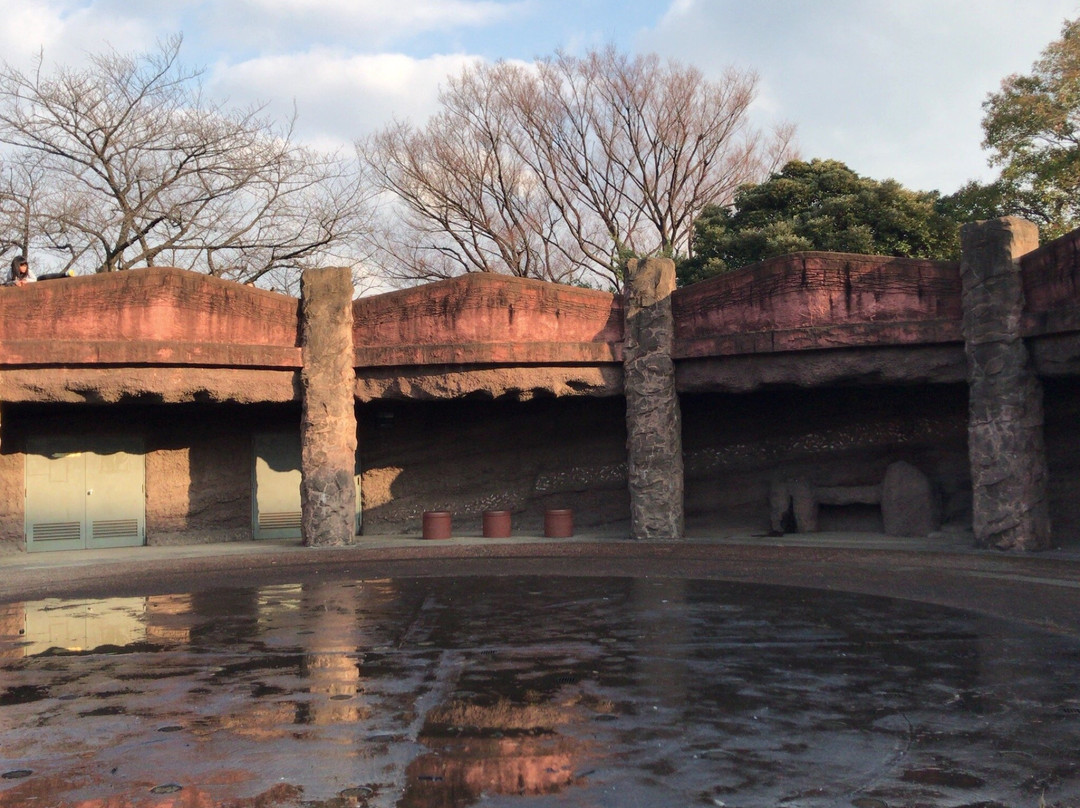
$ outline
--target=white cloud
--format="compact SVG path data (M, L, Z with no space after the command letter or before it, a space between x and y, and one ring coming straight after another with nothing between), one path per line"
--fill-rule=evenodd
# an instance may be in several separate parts
M269 102L275 114L289 115L295 100L300 134L323 145L347 144L396 118L422 123L435 109L439 84L478 58L460 54L415 59L401 54L351 55L316 48L310 52L254 59L235 65L221 65L211 73L210 88L215 94L228 96L233 103Z
M0 0L0 13L5 23L0 29L0 53L6 62L22 69L31 67L39 54L43 54L46 64L77 65L83 63L88 55L101 52L110 47L124 52L134 47L151 48L157 37L157 27L136 16L115 14L106 3L85 3L67 0L13 2L9 0Z
M457 26L486 26L521 11L532 0L395 0L217 0L211 3L175 3L168 0L145 0L136 6L122 0L0 0L2 58L24 70L31 68L38 53L44 50L47 68L57 63L77 67L91 54L113 47L122 52L152 50L158 40L183 30L185 41L180 57L186 65L208 64L207 91L235 105L267 104L269 113L285 121L297 109L297 134L316 145L327 147L351 146L354 140L396 118L423 121L434 111L439 84L479 57L460 53L432 54L417 58L394 52L379 52L372 42L399 34L413 35L427 28L443 34Z
M776 116L796 122L804 156L840 159L857 171L879 179L894 177L912 188L953 190L969 178L989 179L993 174L981 149L981 103L1009 72L1027 71L1045 45L1058 36L1063 19L1077 13L1076 0L1042 0L1036 5L1006 0L903 0L835 0L811 3L761 0L750 4L736 0L675 0L657 28L641 37L638 46L692 62L715 76L729 62L758 70L763 99L754 109L765 119Z
M427 28L443 25L484 25L505 17L513 10L511 4L495 2L491 0L398 0L394 3L383 0L242 0L236 5L245 6L252 11L279 17L317 17L327 22L342 21L374 25L419 26Z
M352 48L384 48L397 41L430 32L441 34L461 28L480 28L510 19L520 12L526 3L489 0L218 0L213 6L205 26L206 35L216 37L223 47L240 43L263 51L308 47L313 41L326 45L335 44Z
M634 45L696 65L715 77L729 64L759 72L759 97L752 110L763 127L784 119L797 123L803 155L835 158L874 178L894 177L912 187L950 191L970 177L991 178L981 146L981 103L1009 72L1027 71L1042 49L1059 34L1062 19L1080 14L1080 0L816 0L670 0L664 5L653 0L198 0L0 0L0 57L25 69L43 47L47 63L77 64L109 45L123 51L150 50L157 39L182 31L186 37L180 60L189 65L209 64L208 89L238 104L266 101L276 115L289 116L296 102L300 135L321 143L347 143L396 117L422 121L434 110L438 85L482 52L489 58L550 52L560 45L573 51L605 40Z
M230 60L267 54L304 52L314 47L338 47L355 53L398 49L402 42L425 36L441 41L461 30L477 30L523 17L536 0L203 0L199 2L164 0L39 0L0 0L0 16L5 21L0 31L0 58L21 65L28 64L43 47L47 58L74 64L110 45L123 52L150 49L159 38L183 32L186 39L183 58L192 63L212 63L225 53ZM444 45L443 50L458 50Z

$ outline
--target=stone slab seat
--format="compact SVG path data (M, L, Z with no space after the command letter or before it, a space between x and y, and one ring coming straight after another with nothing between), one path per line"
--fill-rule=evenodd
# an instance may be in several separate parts
M886 534L894 536L927 536L938 527L938 510L931 482L925 474L909 463L898 461L889 465L882 483L878 485L850 486L818 486L805 479L777 479L772 481L770 489L770 522L773 533L782 533L794 523L795 533L817 532L820 505L840 505L865 504L880 505Z

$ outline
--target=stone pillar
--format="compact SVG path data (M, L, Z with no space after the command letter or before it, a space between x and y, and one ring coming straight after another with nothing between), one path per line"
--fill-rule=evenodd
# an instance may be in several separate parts
M637 539L681 539L684 534L684 478L681 437L681 409L676 391L672 355L674 336L671 295L675 287L675 268L672 260L655 258L628 261L628 287L625 316L624 385L627 404L627 443L631 516L631 537Z
M352 272L347 268L319 268L306 270L301 279L301 327L303 358L302 383L303 404L301 430L301 532L305 546L354 544L355 536L356 496L354 478L357 446L354 395L355 376L352 337Z
M1020 331L1025 299L1019 269L1019 257L1039 246L1037 226L1019 218L1003 218L964 225L961 230L962 249L961 268L964 340L968 364L969 394L969 453L973 490L973 526L977 546L1011 550L1039 550L1051 547L1047 489L1048 473L1043 434L1042 386L1034 372Z

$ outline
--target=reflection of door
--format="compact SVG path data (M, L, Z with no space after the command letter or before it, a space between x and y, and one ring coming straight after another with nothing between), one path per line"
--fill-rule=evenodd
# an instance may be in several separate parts
M254 470L255 484L253 532L256 539L295 538L301 537L300 465L301 452L299 431L289 433L268 433L254 435Z
M27 550L32 551L138 546L145 542L144 456L140 439L120 436L105 436L81 438L67 437L32 438L28 442L26 461L25 515Z

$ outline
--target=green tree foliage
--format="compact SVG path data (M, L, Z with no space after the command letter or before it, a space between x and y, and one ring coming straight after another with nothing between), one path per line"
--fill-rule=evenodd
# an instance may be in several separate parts
M972 180L952 194L940 198L936 206L939 212L960 224L1012 215L1025 216L1024 212L1016 205L1004 183L1000 180L985 184Z
M809 162L793 160L762 184L742 186L730 207L714 205L705 208L694 224L693 257L679 262L680 283L686 284L777 255L809 250L935 258L955 257L958 247L958 224L948 210L940 210L938 193L912 191L893 180L878 181L862 177L839 161L815 159Z
M984 147L992 150L991 165L1001 165L1002 212L1023 215L1039 224L1045 238L1059 235L1080 225L1080 67L1080 19L1064 23L1061 38L1047 47L1028 75L1012 75L1003 80L1000 91L989 95L983 106Z

